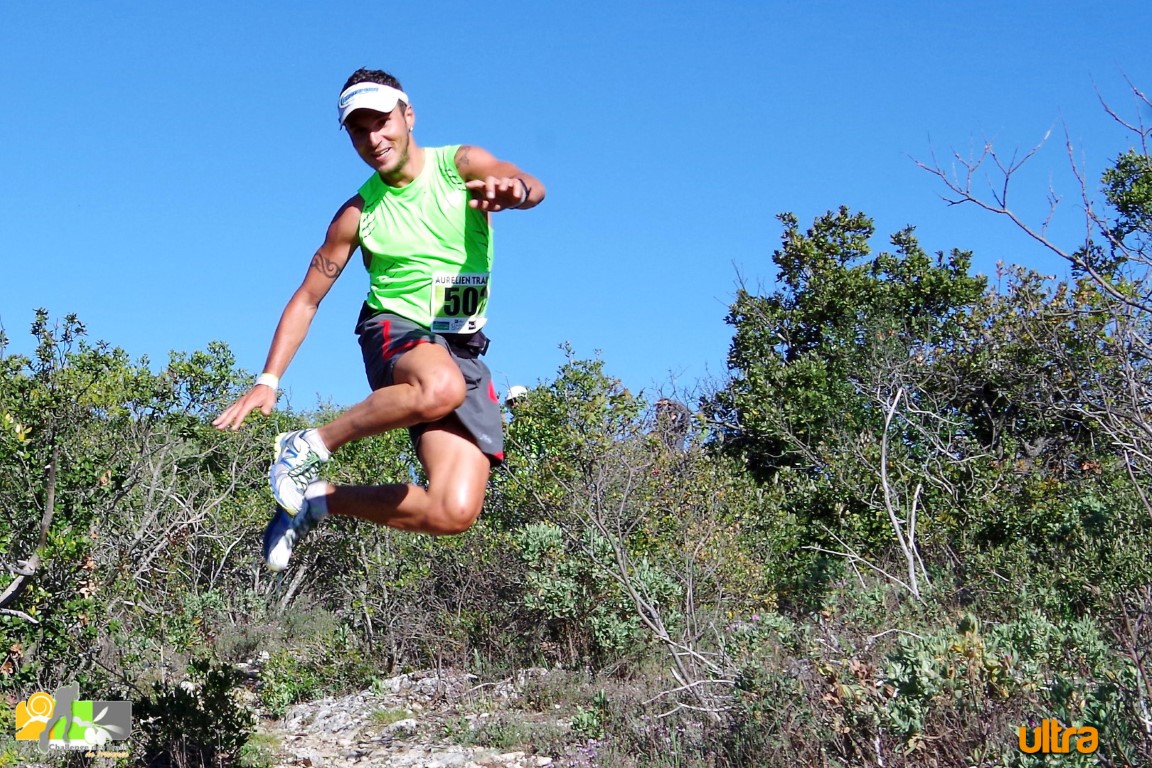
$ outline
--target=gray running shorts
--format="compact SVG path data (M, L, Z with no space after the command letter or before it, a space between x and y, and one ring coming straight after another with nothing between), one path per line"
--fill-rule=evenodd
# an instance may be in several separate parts
M503 419L489 369L480 357L487 350L488 340L481 331L471 334L438 334L398 315L378 312L365 305L358 320L356 328L369 384L373 391L392 384L395 363L405 352L421 343L435 343L445 348L456 362L465 380L466 398L453 414L494 466L503 463ZM408 429L414 445L418 447L420 437L432 424L419 424Z

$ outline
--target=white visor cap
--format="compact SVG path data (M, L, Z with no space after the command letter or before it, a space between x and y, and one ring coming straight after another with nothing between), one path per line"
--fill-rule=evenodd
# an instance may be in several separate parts
M338 102L338 118L342 127L348 116L357 109L369 109L383 113L390 113L400 101L409 103L408 97L404 92L386 85L368 82L353 84L341 93Z

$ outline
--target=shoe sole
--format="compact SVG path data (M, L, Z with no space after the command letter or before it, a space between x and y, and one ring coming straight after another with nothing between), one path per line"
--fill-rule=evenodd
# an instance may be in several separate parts
M287 564L283 567L275 567L270 563L268 558L271 550L268 539L269 531L273 522L281 511L290 517L292 516L286 509L277 503L273 503L272 518L266 527L262 537L262 547L261 558L266 569L277 574L287 569Z

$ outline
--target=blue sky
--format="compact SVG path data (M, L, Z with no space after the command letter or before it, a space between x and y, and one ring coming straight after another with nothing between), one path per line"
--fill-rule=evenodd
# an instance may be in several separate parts
M1015 200L1024 215L1043 219L1050 184L1065 195L1052 231L1071 243L1080 230L1063 133L1093 180L1131 140L1100 108L1101 97L1127 117L1139 115L1127 82L1152 91L1152 3L776 3L295 3L7 2L0 6L0 321L12 340L10 351L27 351L34 308L80 315L92 335L161 363L170 350L192 351L216 339L229 343L242 366L258 373L282 307L300 281L332 215L369 174L336 125L335 98L348 73L361 66L388 69L403 81L417 115L416 137L426 146L463 142L482 146L542 178L549 200L533 211L496 214L497 254L489 327L494 341L488 360L499 388L550 379L564 357L558 346L568 340L580 357L601 353L608 370L634 390L686 390L723 376L731 329L722 322L739 279L770 289L779 211L793 211L803 223L841 203L875 217L880 248L892 232L913 224L927 250L973 249L977 271L991 274L997 261L1023 263L1060 276L1068 270L1001 220L941 201L942 187L911 160L969 153L991 139L1003 151L1028 151L1052 128L1053 136L1020 177ZM354 402L367 394L352 326L365 289L364 273L353 263L329 296L284 381L294 406Z

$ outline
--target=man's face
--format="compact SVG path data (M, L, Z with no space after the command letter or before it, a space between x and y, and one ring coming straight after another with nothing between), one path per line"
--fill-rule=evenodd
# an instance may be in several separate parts
M364 161L384 178L402 171L408 162L411 138L412 112L410 107L398 105L389 114L367 109L358 109L345 119L345 127L357 152Z

